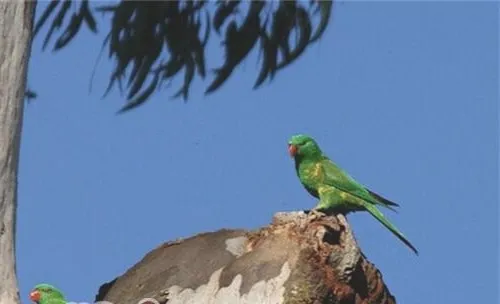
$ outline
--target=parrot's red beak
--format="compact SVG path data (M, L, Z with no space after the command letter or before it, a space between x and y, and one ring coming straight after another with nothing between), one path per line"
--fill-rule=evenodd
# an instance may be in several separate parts
M30 292L29 296L31 301L38 303L40 301L41 295L39 291L38 290L34 290Z
M291 144L289 144L288 148L290 156L292 157L296 157L295 156L297 152L297 147L295 145Z

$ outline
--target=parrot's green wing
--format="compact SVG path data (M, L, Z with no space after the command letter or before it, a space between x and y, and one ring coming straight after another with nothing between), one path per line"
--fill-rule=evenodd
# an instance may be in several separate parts
M393 208L389 207L390 206L399 207L399 204L393 202L381 196L365 187L364 187L366 191L368 191L371 196L372 196L379 201L380 201L386 204L386 207L394 211L397 211Z
M320 163L321 170L317 170L322 173L321 178L324 184L328 185L350 194L364 201L363 207L372 215L418 255L418 251L395 226L388 221L381 212L377 209L375 205L381 205L393 210L395 210L390 206L395 206L395 203L389 201L370 191L358 183L329 159L325 157Z
M341 190L349 193L361 199L373 204L383 206L394 211L397 211L393 207L399 207L399 205L382 197L366 188L362 185L357 182L348 174L339 167L329 159L325 157L321 162L322 171L324 175L324 183L335 187Z

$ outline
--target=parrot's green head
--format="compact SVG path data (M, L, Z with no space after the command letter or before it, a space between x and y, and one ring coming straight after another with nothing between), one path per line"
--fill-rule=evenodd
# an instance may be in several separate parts
M288 142L288 147L290 156L296 159L313 158L322 156L322 152L316 141L312 137L302 134L298 134L291 137L291 138Z
M53 286L48 284L39 284L34 287L34 288L30 293L29 298L30 296L31 301L41 304L47 303L51 301L56 299L60 300L64 300L64 296L60 290Z

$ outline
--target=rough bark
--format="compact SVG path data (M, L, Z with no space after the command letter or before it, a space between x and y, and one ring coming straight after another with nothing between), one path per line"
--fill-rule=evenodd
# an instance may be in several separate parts
M15 239L17 196L17 179L19 152L27 69L31 46L31 35L34 10L36 1L0 1L0 283L0 304L7 304L20 303L16 273L15 254Z
M383 282L381 273L364 256L357 245L348 223L343 215L330 216L300 212L277 213L271 224L256 231L249 232L242 230L222 230L215 232L200 234L185 240L166 243L150 252L139 262L119 277L101 286L95 300L124 304L151 303L158 304L203 303L260 304L265 303L310 304L350 304L392 304L396 301ZM152 299L144 302L145 297Z

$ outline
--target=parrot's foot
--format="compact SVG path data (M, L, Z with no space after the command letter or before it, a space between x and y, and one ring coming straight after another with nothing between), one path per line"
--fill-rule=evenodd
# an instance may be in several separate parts
M310 210L307 212L308 216L313 218L313 219L321 217L325 215L326 214L322 211L315 208L315 209Z

